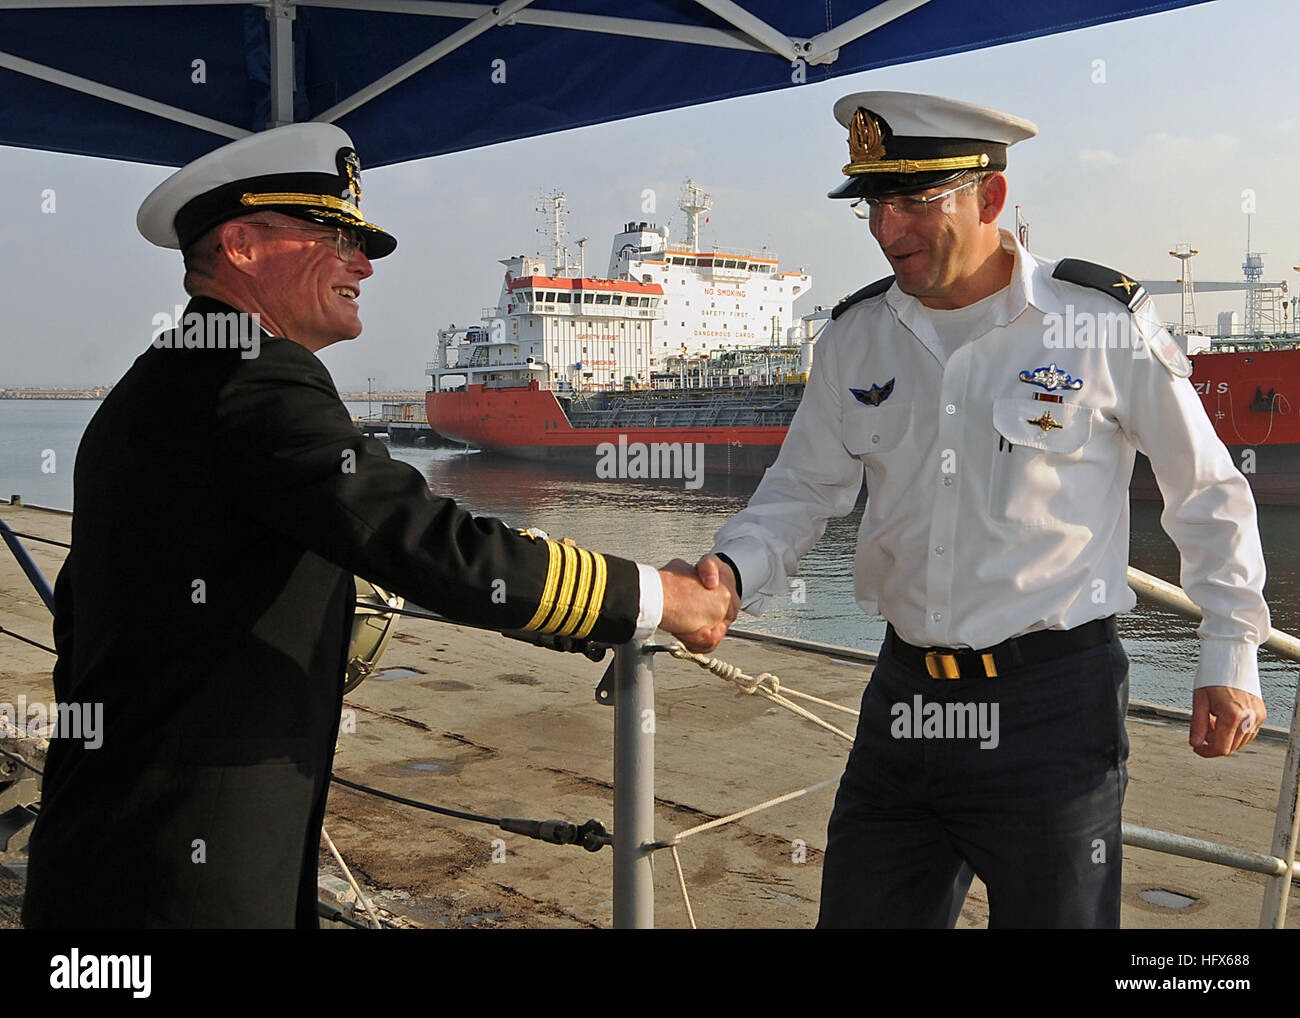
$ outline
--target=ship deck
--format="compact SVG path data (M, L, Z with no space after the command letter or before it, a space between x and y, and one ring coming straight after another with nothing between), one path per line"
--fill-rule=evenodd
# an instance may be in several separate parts
M385 673L366 681L344 700L355 719L355 734L342 734L334 767L340 776L414 798L472 811L533 818L612 819L613 712L592 696L605 667L577 655L561 655L469 628L405 619L380 664ZM343 856L391 925L445 928L609 927L612 920L611 853L539 843L462 821L439 818L335 786L325 824ZM848 753L842 741L756 698L733 695L732 688L691 665L660 658L656 668L656 836L661 838L785 792L838 776ZM1168 709L1135 704L1128 724L1132 745L1125 821L1257 850L1268 850L1286 737L1273 728L1232 758L1203 761L1186 746L1186 716ZM807 928L815 922L827 819L835 790L828 788L684 841L680 853L697 920L702 927ZM1258 924L1264 878L1219 866L1126 847L1122 923L1131 928L1250 928ZM770 670L801 690L855 707L871 669L864 665L729 637L717 653L752 674ZM0 701L52 700L50 654L0 635ZM49 643L50 617L11 556L0 554L0 615L6 628ZM661 854L655 873L657 926L688 925L670 858ZM3 518L16 530L67 541L71 517L5 506ZM16 926L24 855L0 855L0 926ZM987 896L977 880L957 925L973 929L987 924ZM1149 888L1181 892L1197 902L1177 910L1146 903L1138 894ZM34 559L49 579L58 572L64 549L27 542ZM342 884L331 856L321 850L323 893L333 895ZM1300 889L1293 885L1287 925L1300 926ZM806 863L792 861L796 839L807 844ZM493 862L496 838L504 838L506 854Z

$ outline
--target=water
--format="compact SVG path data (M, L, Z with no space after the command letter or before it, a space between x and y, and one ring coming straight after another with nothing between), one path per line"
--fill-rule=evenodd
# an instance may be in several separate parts
M458 450L392 447L392 454L419 469L436 493L451 496L472 512L497 516L516 527L538 526L554 538L570 537L583 545L657 565L679 556L692 563L710 548L715 530L747 502L749 481L708 483L698 490L685 490L681 482L604 481L573 471ZM806 583L806 601L774 600L761 620L742 615L740 624L750 629L875 650L884 634L884 621L864 615L852 600L852 560L861 508L849 517L830 521L823 539L806 555L799 575ZM0 401L0 494L21 493L27 502L67 508L72 504L72 467L77 441L98 403L90 401ZM1137 608L1121 619L1121 629L1132 664L1131 687L1133 697L1189 708L1198 647L1192 623L1141 601ZM1259 516L1268 570L1266 593L1277 629L1300 633L1300 513L1294 507L1261 506ZM1159 503L1132 503L1131 564L1173 582L1178 579L1178 553L1159 525ZM1265 652L1260 656L1261 684L1272 723L1288 724L1298 668ZM54 472L42 472L49 448L54 451ZM348 405L354 414L365 415L366 402Z

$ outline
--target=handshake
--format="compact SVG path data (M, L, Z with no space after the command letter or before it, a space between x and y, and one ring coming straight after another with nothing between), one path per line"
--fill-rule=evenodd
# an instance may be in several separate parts
M674 559L658 571L663 586L664 604L660 628L677 637L689 650L699 653L710 653L723 639L730 624L736 619L740 606L735 577L730 567L715 556L707 555L693 568L683 559Z

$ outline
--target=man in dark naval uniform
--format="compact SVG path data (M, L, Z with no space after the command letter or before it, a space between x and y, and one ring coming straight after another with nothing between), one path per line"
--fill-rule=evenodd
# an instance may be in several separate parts
M33 832L23 919L28 927L315 927L316 860L339 719L357 573L456 621L613 643L651 634L659 624L699 650L717 645L729 621L725 590L705 590L684 562L662 570L518 532L433 495L417 470L390 458L383 444L359 435L316 351L361 333L356 301L372 262L394 251L396 240L360 214L360 167L347 134L330 124L281 127L222 147L177 172L148 196L137 220L147 240L184 251L189 306L174 330L159 335L113 390L85 431L76 462L72 549L56 583L54 684L57 701L103 703L103 746L55 738L48 754L41 811Z

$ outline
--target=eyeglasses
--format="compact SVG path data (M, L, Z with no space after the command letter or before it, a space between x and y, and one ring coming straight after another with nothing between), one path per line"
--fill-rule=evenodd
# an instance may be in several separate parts
M323 227L319 230L314 230L310 227L302 227L254 221L248 221L243 224L267 228L319 233L328 230L333 236L336 256L342 261L348 262L359 252L365 255L366 245L364 236L355 230L341 227ZM316 241L325 241L325 236L318 236Z
M908 196L894 196L887 199L861 198L854 202L851 207L854 213L860 218L878 219L882 208L888 207L894 215L913 217L927 215L934 204L960 191L979 183L978 177L966 181L966 182L934 196L922 198L916 198ZM867 210L864 214L861 208L864 204Z

